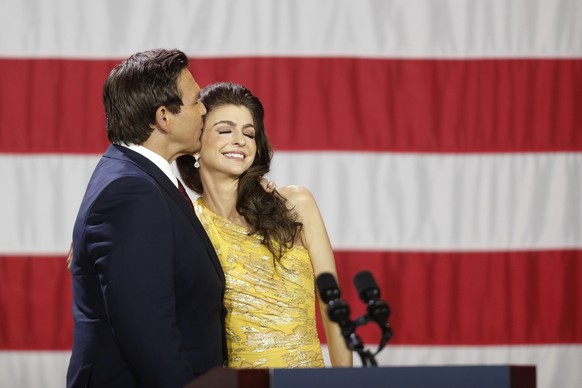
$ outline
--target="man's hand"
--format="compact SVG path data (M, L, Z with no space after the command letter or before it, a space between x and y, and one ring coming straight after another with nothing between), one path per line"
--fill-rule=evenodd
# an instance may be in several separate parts
M71 266L73 257L73 247L72 243L71 243L66 261L66 265L68 270L70 271L71 270Z
M268 193L272 193L276 188L277 187L275 182L269 180L264 177L261 177L260 179L260 183L264 190L268 192Z

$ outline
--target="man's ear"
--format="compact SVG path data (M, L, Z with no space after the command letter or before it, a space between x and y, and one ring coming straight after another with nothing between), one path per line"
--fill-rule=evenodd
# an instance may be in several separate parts
M167 133L170 125L171 123L171 116L168 110L165 106L161 106L157 108L155 115L155 125L154 129L157 129L164 133Z

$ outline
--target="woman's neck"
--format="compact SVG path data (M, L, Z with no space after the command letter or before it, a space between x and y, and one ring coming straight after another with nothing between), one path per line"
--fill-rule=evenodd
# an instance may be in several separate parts
M201 178L204 191L202 196L206 207L211 211L216 214L240 226L248 227L247 223L241 215L236 211L237 193L238 185L239 181L237 179L227 178L210 178L201 172Z

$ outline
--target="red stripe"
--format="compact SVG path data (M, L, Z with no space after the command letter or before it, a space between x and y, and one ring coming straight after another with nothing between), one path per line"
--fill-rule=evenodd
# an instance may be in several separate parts
M71 279L65 263L65 257L0 257L0 349L15 350L61 350L70 349L72 345L73 324L72 319Z
M343 296L351 306L353 319L364 313L364 305L358 298L352 282L353 275L362 270L371 270L381 288L382 296L393 309L390 320L396 335L391 343L405 345L472 345L582 343L582 285L582 250L569 251L548 251L489 253L427 253L337 252L336 256L339 278ZM0 349L31 350L70 349L72 340L71 287L70 275L65 268L65 257L0 257ZM357 330L365 342L374 343L378 340L378 329L369 325Z
M266 108L266 125L276 150L392 151L399 152L533 152L582 150L582 59L555 60L539 59L470 60L401 60L337 58L229 58L192 60L191 68L201 86L219 80L230 80L245 84L262 99ZM101 98L103 81L118 60L34 60L0 59L0 153L101 153L107 146Z
M494 252L470 253L430 253L340 252L336 253L339 281L346 299L354 310L353 318L364 313L364 305L359 301L352 282L353 275L362 270L369 270L374 274L382 293L382 298L388 302L392 310L390 321L395 331L394 344L436 345L468 345L582 343L582 288L580 284L582 277L582 250L566 251ZM368 342L379 336L372 326L361 332Z

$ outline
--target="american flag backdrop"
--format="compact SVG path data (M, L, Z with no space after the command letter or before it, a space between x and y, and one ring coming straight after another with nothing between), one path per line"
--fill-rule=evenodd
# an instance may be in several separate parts
M104 79L115 65L134 52L157 47L180 48L191 58L191 71L201 86L226 79L247 85L265 104L267 130L276 151L270 176L279 185L300 184L310 189L319 203L335 252L342 295L351 305L353 318L365 312L351 281L357 271L371 270L392 310L393 341L376 357L381 365L537 365L538 388L579 388L582 384L582 6L581 0L212 0L1 1L0 14L0 387L63 387L72 342L71 279L64 265L74 220L88 179L107 143L101 97ZM358 332L374 350L380 333L367 326Z

